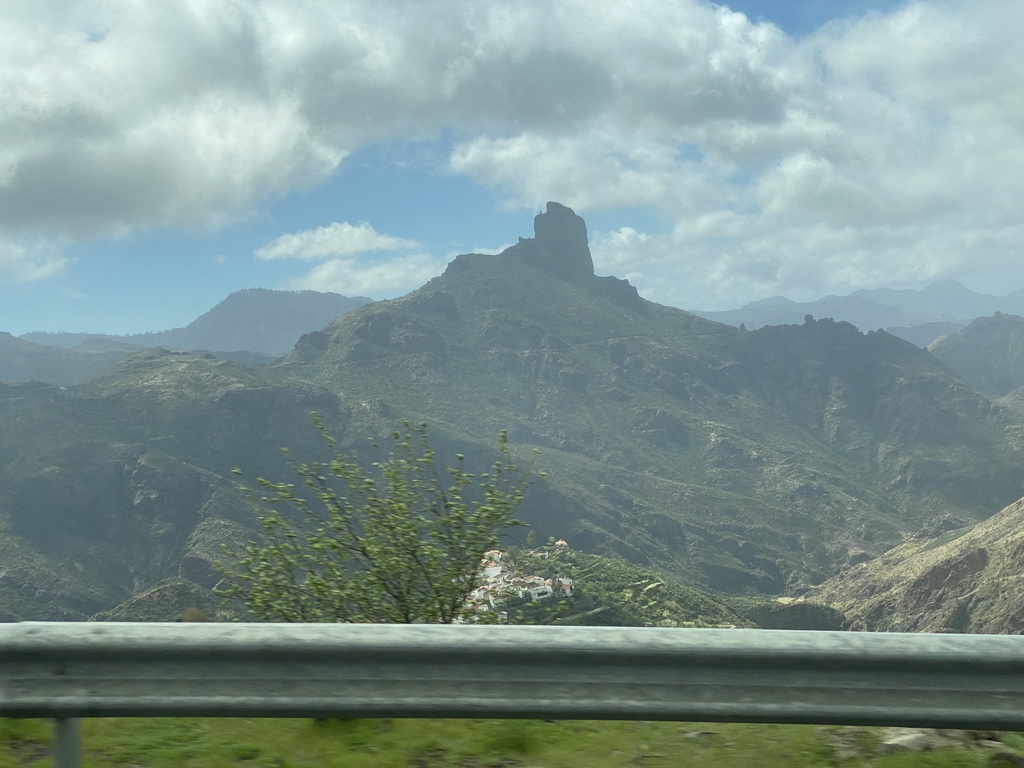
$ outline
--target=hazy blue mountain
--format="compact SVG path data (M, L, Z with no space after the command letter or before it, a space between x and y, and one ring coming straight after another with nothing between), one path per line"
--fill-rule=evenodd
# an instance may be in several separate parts
M133 335L116 335L98 334L83 332L47 332L37 331L25 333L18 337L22 340L38 344L65 349L73 349L86 344L104 343L121 344L137 348L143 346L129 341Z
M371 301L364 297L347 297L339 294L310 291L281 291L253 288L235 292L185 327L165 331L117 336L82 333L31 333L20 336L25 340L68 348L76 347L84 342L103 339L145 347L161 346L174 349L228 352L245 351L278 356L289 351L301 335L321 328L335 318Z
M828 296L812 302L795 302L780 296L749 303L738 309L719 311L694 311L700 316L737 326L742 325L751 330L768 325L798 324L808 315L848 322L865 331L882 329L919 346L926 346L941 336L954 332L968 325L973 319L999 312L1024 315L1024 289L1002 297L977 293L952 280L934 281L922 290L898 290L888 289L858 290L847 296Z
M959 372L967 382L980 391L998 397L1024 386L1024 318L1016 315L997 313L993 316L979 318L960 331L944 336L927 347L932 354Z
M736 326L743 325L752 330L768 325L800 324L808 314L819 319L826 317L850 323L865 331L894 326L914 324L914 318L896 307L884 305L860 296L829 296L813 302L795 302L780 296L745 304L741 309L720 311L695 311L699 316Z
M267 364L291 349L303 334L322 328L335 318L371 301L362 297L350 298L338 294L309 291L276 291L261 289L250 289L235 292L185 327L167 331L119 336L82 333L30 333L17 337L0 332L0 381L38 381L63 385L81 382L120 359L127 353L141 348L161 346L172 349L213 351L217 357L251 365Z
M117 361L135 347L111 341L100 344L84 344L72 349L31 342L0 331L0 381L38 381L56 384L70 384L82 381Z
M1017 307L1024 307L1024 295L1019 291L1004 297L975 293L955 280L940 280L932 283L920 290L895 290L886 288L855 291L851 296L864 298L884 306L893 307L924 322L959 322L1000 311L1010 311Z

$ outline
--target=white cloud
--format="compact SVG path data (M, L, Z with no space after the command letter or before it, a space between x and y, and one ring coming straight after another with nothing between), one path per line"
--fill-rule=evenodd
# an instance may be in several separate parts
M653 299L695 307L746 300L758 293L809 292L991 271L1019 257L1020 201L1024 196L1024 64L1017 37L1024 22L1024 4L999 0L923 0L829 25L800 40L702 0L615 0L608 2L525 0L514 4L451 0L394 5L361 0L325 4L306 0L184 0L178 3L21 2L4 4L5 45L0 50L0 199L0 279L35 279L60 270L60 253L9 244L111 236L161 226L214 227L250 214L264 200L345 172L343 159L355 150L381 140L430 141L444 135L447 169L495 191L502 205L529 210L555 198L583 212L643 207L663 218L667 232L616 232L594 240L595 257L604 270L633 275ZM370 246L410 251L416 244L341 224L287 236L261 250L266 258L327 259L302 280L356 281L355 269L379 270L366 283L379 286L435 260L410 255L371 264L352 257Z
M513 243L505 243L498 246L478 246L467 252L469 253L487 255L496 255L501 253L513 245ZM450 261L462 253L453 251L448 253L446 261Z
M1019 204L1024 188L1024 65L1013 32L1024 20L1024 5L1004 3L924 2L851 22L831 24L802 42L728 14L690 18L706 33L696 61L683 50L672 51L673 27L651 33L653 45L640 46L639 22L626 24L618 50L636 53L615 75L622 96L577 131L536 130L466 138L452 153L451 169L481 180L518 207L558 198L583 211L641 205L658 209L673 231L643 237L627 228L603 237L593 245L598 268L624 275L631 268L642 292L656 300L693 307L733 304L770 293L816 294L894 282L913 283L1011 264L1019 258ZM608 60L621 61L612 40ZM593 19L581 20L584 38ZM700 101L705 92L719 99Z
M139 3L68 2L58 3L7 2L0 11L6 40L0 51L0 232L11 238L26 236L75 240L122 235L138 229L166 226L213 227L244 217L265 198L329 176L344 156L345 148L323 141L292 95L271 85L263 58L259 6L225 2ZM29 259L17 271L38 278L56 272Z
M68 259L62 255L62 244L35 238L10 239L0 236L0 283L8 283L19 284L43 279L58 274L68 264Z
M261 260L295 259L302 261L322 261L305 274L290 281L287 287L294 290L308 289L341 293L345 295L363 295L375 298L388 298L411 291L444 270L446 261L421 251L421 243L377 232L368 222L356 224L334 222L329 225L281 236L256 251L254 257ZM414 251L413 253L380 255L392 251Z
M419 247L418 242L378 233L370 224L363 222L357 225L334 222L329 225L281 236L255 251L254 257L261 260L296 259L308 261L341 256L348 256L375 251L406 250Z
M288 288L295 290L311 290L341 293L348 296L362 295L374 298L389 298L413 290L443 271L446 264L444 260L424 253L415 253L406 255L381 258L370 260L354 258L333 258L315 266L305 275L290 282Z
M81 301L89 299L89 295L77 289L67 286L61 286L59 290L60 294L65 297L77 301Z

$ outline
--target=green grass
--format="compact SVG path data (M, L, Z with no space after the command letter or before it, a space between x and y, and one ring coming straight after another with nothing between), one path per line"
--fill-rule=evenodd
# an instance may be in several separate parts
M877 751L881 730L794 725L502 720L328 720L288 719L115 718L86 720L82 722L83 768L122 766L126 768L352 767L381 768L598 768L732 766L757 766L761 768L863 768L980 768L996 750L971 747L883 755ZM49 767L50 726L42 720L0 720L0 768ZM1024 735L1004 734L1005 751L1024 752Z

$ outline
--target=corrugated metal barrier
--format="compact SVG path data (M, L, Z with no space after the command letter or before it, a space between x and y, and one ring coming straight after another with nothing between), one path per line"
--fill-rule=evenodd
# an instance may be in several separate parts
M58 721L55 750L73 753L57 766L74 766L75 717L130 716L417 717L616 719L887 725L1024 730L1024 636L940 635L712 629L673 629L580 627L290 624L21 623L0 625L0 717L51 717Z

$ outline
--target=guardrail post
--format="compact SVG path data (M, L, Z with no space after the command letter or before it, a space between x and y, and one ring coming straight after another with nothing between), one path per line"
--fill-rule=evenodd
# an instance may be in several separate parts
M53 756L54 768L79 768L80 764L79 753L79 718L58 718L54 721Z

